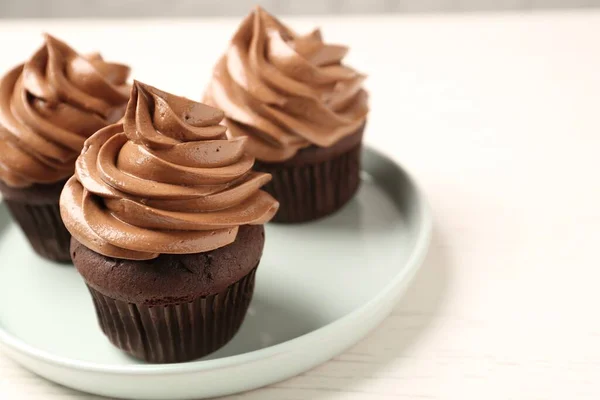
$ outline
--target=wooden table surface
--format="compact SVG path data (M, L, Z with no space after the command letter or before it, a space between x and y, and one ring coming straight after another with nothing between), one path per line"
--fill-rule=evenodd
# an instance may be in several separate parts
M301 31L315 24L323 26L326 39L351 44L349 62L370 75L368 84L373 100L366 141L399 161L418 179L432 206L435 220L434 236L429 256L411 288L389 318L367 338L338 357L302 375L259 390L230 397L234 399L361 399L378 400L401 399L600 399L600 255L600 12L535 14L480 14L445 16L374 17L289 19ZM110 59L132 64L137 78L173 92L199 98L211 68L235 28L236 20L124 21L3 21L0 25L0 67L2 71L30 55L40 42L40 30L52 32L82 51L100 50ZM0 399L40 400L97 398L54 385L32 374L0 354Z

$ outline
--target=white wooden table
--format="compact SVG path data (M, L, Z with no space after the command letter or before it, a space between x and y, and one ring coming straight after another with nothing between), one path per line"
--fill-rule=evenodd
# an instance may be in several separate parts
M349 62L371 75L367 83L373 97L367 142L397 159L416 176L430 200L436 220L432 249L420 274L395 311L373 334L340 356L301 376L231 399L375 399L600 399L600 253L600 13L558 13L521 15L502 14L492 15L326 18L292 19L292 25L304 30L314 23L322 25L327 39L352 44ZM132 64L137 78L167 90L198 99L215 61L235 28L237 20L149 22L109 21L1 22L0 27L0 71L30 55L39 42L42 28L55 34L82 50L100 49L108 58ZM0 355L0 399L38 400L95 398L47 383Z

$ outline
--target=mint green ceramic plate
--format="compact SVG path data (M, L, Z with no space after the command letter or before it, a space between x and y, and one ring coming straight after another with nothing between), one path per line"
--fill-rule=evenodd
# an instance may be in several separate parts
M73 388L101 395L135 399L195 399L223 395L256 388L296 375L329 359L356 342L379 324L390 311L421 264L429 243L431 220L428 208L412 181L399 166L375 151L364 150L364 179L359 193L349 204L335 215L317 222L294 226L268 225L266 250L259 269L254 299L241 330L228 345L208 357L194 362L166 365L148 365L129 358L108 343L97 325L91 299L82 281L72 266L58 265L42 260L33 253L18 227L11 223L5 207L0 206L0 346L5 353L30 370L48 379Z

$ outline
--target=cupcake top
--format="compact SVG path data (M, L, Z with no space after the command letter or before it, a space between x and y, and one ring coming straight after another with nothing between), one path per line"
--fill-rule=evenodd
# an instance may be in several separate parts
M29 61L14 68L5 75L0 82L0 180L12 187L28 187L35 183L55 183L72 175L75 159L82 149L85 139L97 130L115 122L122 117L130 88L126 83L129 72L128 66L106 62L98 53L83 57L66 44L49 35L45 35L45 42Z
M345 46L325 44L318 29L304 36L297 34L258 6L243 22L232 40L228 50L215 67L212 80L205 95L206 102L224 110L230 135L234 137L248 136L248 151L260 160L275 162L283 161L294 156L298 150L310 146L329 147L356 131L365 121L368 111L367 94L362 85L366 76L341 63L348 50Z
M66 184L60 199L61 214L67 228L76 239L87 247L107 257L135 260L155 259L159 254L190 254L204 252L226 246L235 240L239 226L264 224L274 216L279 205L271 196L259 188L271 179L271 175L252 171L254 158L245 153L245 138L227 139L225 126L219 124L225 115L219 110L181 97L175 96L139 82L134 82L123 123L106 127L90 137L76 163L75 175Z

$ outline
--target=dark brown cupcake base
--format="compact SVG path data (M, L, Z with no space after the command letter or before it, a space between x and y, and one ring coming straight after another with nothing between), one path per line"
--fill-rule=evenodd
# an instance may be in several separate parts
M256 170L272 174L272 180L262 188L268 192L280 202L280 209L272 221L282 223L298 223L312 221L329 215L340 209L354 196L360 185L360 165L364 124L358 131L329 148L319 148L314 146L301 150L292 159L279 163L269 163L257 161L255 165Z
M191 254L162 254L151 260L126 260L107 257L93 251L73 238L71 245L72 258L77 271L82 275L92 296L101 329L115 346L135 357L153 363L167 363L182 362L200 358L220 348L235 335L243 321L253 293L256 270L261 259L265 238L264 226L240 226L235 241L229 245L207 252Z
M66 229L62 221L58 204L42 205L33 205L7 200L6 204L12 215L25 233L34 251L44 258L59 262L70 262L69 247L71 238L70 234Z
M30 187L21 189L8 187L0 181L0 191L5 198L5 202L14 219L18 223L28 239L34 251L44 258L59 262L70 262L69 246L71 236L65 227L60 215L59 204L60 193L64 185L64 181L48 185L36 184Z
M220 293L198 298L191 302L157 306L128 303L110 298L87 286L92 295L100 327L111 342L116 346L136 358L153 363L169 363L184 362L200 358L217 350L230 341L240 328L245 316L253 294L256 271L255 267L249 274Z

